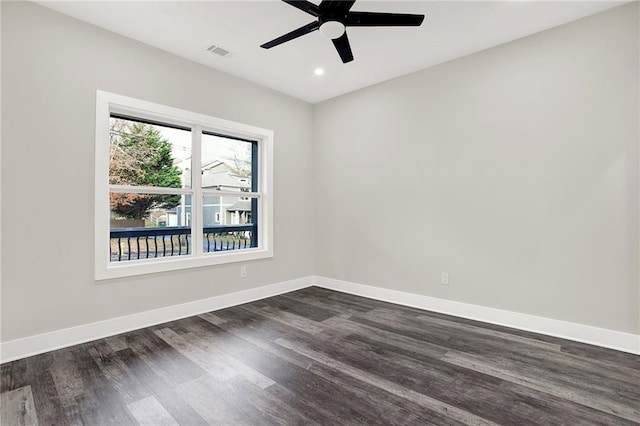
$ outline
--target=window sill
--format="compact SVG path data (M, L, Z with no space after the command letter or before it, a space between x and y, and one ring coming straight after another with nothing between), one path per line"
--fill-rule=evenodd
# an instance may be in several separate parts
M147 260L145 259L114 263L110 263L103 268L96 269L95 277L96 281L100 281L140 275L158 273L202 267L211 266L269 258L273 257L272 250L256 248L239 251L219 252L198 256L188 255L171 258L162 258L162 260L152 259Z

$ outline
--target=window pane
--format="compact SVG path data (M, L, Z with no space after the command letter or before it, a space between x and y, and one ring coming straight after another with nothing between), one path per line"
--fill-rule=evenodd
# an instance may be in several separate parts
M258 161L254 148L255 142L248 142L205 133L202 136L202 188L209 189L216 189L228 191L258 191L256 182L252 182L253 163Z
M187 255L192 253L191 227L191 196L185 195L168 195L125 193L117 193L111 192L110 197L110 262L118 262L152 258L158 258Z
M209 252L246 249L257 246L257 224L253 221L257 216L258 198L249 198L241 196L217 196L205 195L203 201L203 252Z
M109 184L126 185L183 188L191 188L191 131L187 130L111 116L110 121L110 139Z

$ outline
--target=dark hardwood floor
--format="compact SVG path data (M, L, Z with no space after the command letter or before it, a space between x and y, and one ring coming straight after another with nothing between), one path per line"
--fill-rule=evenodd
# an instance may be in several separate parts
M501 424L506 425L603 425L640 424L640 357L602 348L405 307L313 287L291 293L140 330L4 364L1 369L2 425L130 425L280 424L295 425L387 425L396 424L421 425Z

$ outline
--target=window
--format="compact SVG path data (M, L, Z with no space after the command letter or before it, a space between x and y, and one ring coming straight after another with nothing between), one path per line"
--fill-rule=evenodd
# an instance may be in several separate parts
M272 257L272 155L273 131L250 126L105 92L98 91L96 112L95 201L96 280Z

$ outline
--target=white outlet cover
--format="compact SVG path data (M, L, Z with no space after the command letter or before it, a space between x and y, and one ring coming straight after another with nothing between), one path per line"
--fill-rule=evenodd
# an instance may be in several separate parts
M441 274L440 283L443 285L449 285L449 274L446 272L441 272Z

